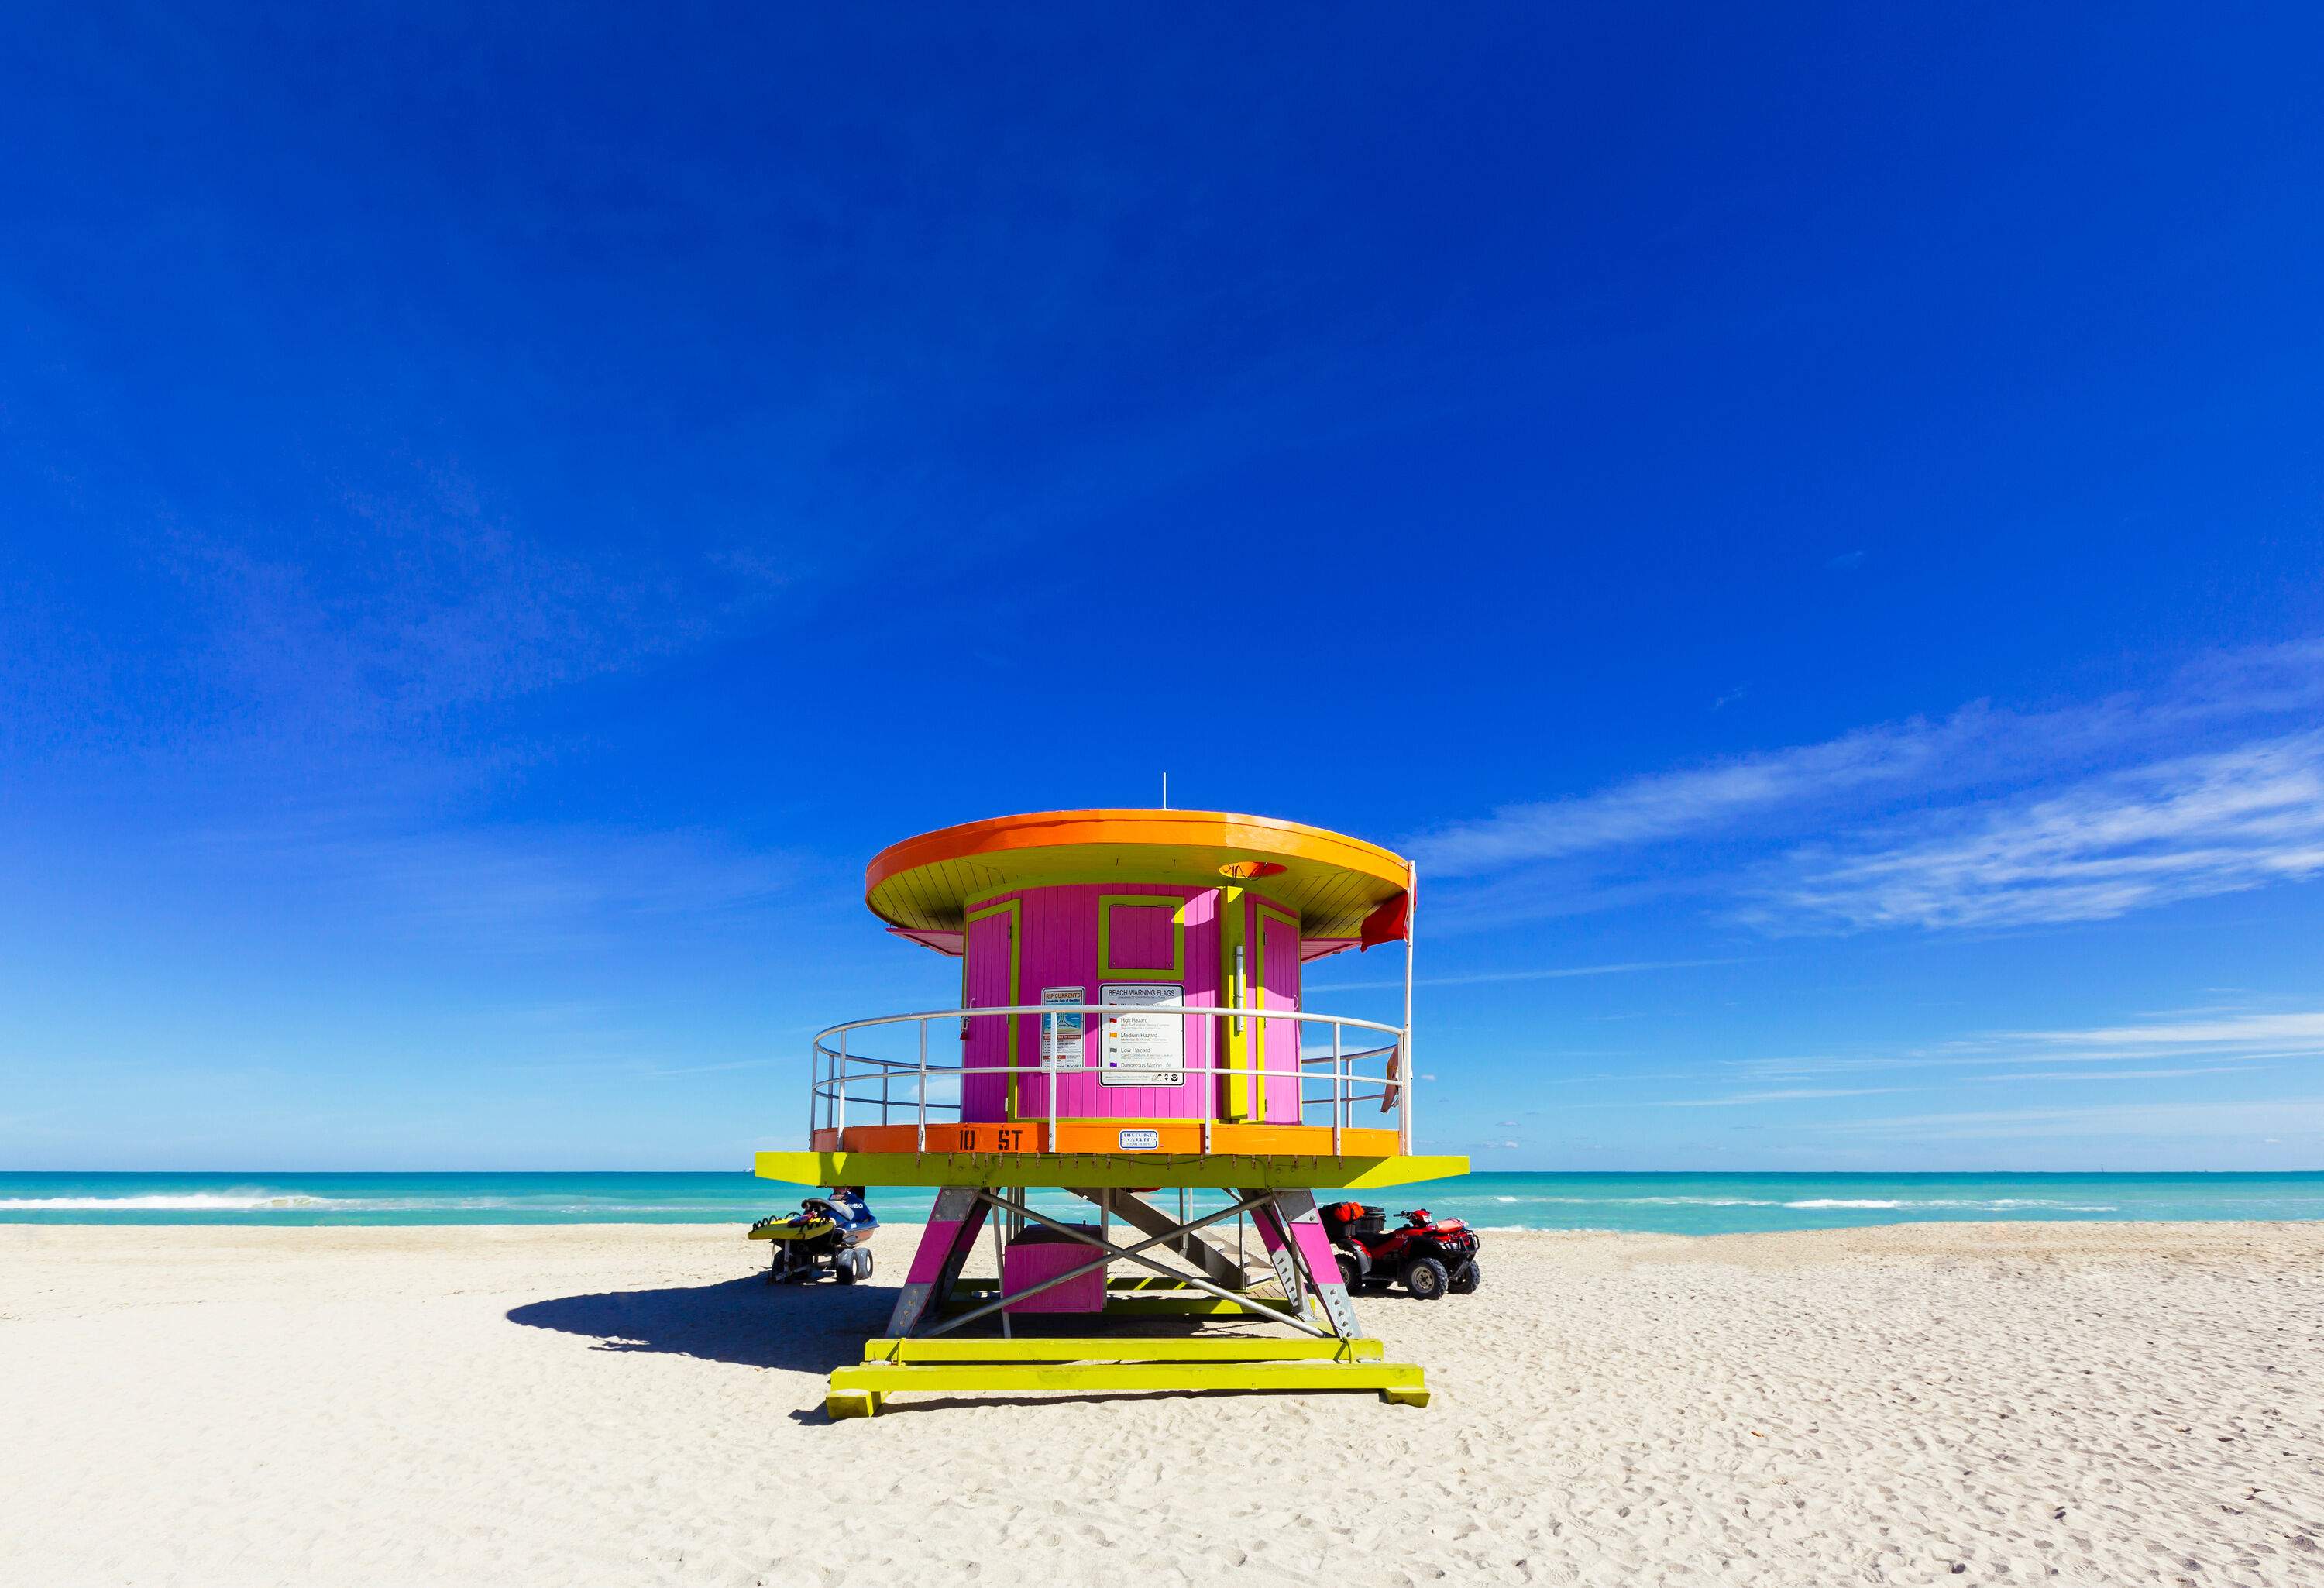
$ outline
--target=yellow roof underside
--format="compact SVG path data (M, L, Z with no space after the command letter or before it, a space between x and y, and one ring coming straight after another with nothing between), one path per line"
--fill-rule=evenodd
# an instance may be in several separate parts
M890 924L920 930L959 931L968 902L1013 887L1077 882L1142 882L1209 888L1227 880L1221 868L1260 861L1284 869L1247 885L1296 909L1307 937L1354 937L1365 916L1406 890L1409 863L1384 848L1346 836L1274 818L1214 811L1109 810L1042 813L972 823L906 840L882 852L866 871L866 904Z

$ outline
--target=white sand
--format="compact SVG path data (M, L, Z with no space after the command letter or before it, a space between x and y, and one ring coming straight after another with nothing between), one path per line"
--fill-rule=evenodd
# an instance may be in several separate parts
M1949 1225L1722 1239L1489 1235L1483 1291L1435 1303L1367 1299L1366 1325L1429 1371L1436 1403L1413 1410L1360 1395L931 1401L905 1397L873 1421L825 1422L821 1375L879 1329L913 1231L883 1231L881 1282L862 1290L767 1288L733 1228L256 1229L0 1228L0 1580L14 1584L1138 1583L1303 1579L1311 1583L2324 1583L2324 1225Z

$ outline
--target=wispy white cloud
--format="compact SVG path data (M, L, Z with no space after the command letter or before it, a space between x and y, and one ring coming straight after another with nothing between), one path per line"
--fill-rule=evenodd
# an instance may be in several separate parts
M1692 892L1733 900L1723 914L1746 924L1774 929L2006 926L2103 918L2167 901L2308 877L2324 870L2324 735L2304 729L2324 702L2324 642L2226 653L2189 668L2159 690L2028 713L1977 702L1948 716L1869 726L1825 741L1628 779L1594 792L1508 807L1406 840L1424 871L1452 880L1435 918L1453 928ZM1754 847L1762 858L1737 860L1736 845ZM2285 733L2285 716L2303 717L2302 731Z
M1894 1087L1861 1088L1783 1088L1701 1098L1662 1100L1652 1105L1669 1107L1720 1107L1782 1102L1821 1100L1884 1094L1909 1089Z
M1582 978L1665 970L1750 963L1748 956L1687 959L1621 962L1585 965L1519 969L1416 978L1416 985L1437 986ZM1328 981L1322 975L1311 975L1309 983L1316 989L1335 992L1402 987L1401 978L1355 982Z
M650 1078L664 1078L775 1067L785 1064L783 1060L769 1058L738 1060L699 1065L649 1066L640 1068L635 1073Z
M2003 1071L2006 1074L1967 1077L1972 1079L2174 1078L2217 1075L2259 1066L2324 1061L2324 1011L2216 1013L2199 1020L2170 1020L2073 1029L1988 1033L1944 1042L1869 1053L1768 1057L1735 1060L1729 1066L1738 1079L1763 1083L1874 1075L1915 1069Z
M1776 893L1771 907L1778 915L1849 926L1997 927L2105 919L2172 900L2241 891L2324 872L2324 734L2304 734L2105 776L1970 820L1970 831L1933 831L1851 855L1823 847L1797 851L1793 858L1807 875Z
M2200 1020L2181 1020L2012 1034L2029 1041L2070 1046L2102 1045L2126 1048L2246 1047L2290 1043L2316 1044L2310 1051L2324 1052L2324 1011L2258 1013L2236 1013Z
M1416 861L1430 872L1462 876L1486 873L1525 863L1662 841L1729 826L1743 819L1844 790L1940 774L1949 749L1982 735L1986 712L1976 707L1944 725L1918 722L1859 731L1830 742L1743 758L1699 769L1630 779L1593 795L1503 808L1486 819L1457 824L1408 842Z
M414 465L398 489L352 493L341 504L346 529L326 560L302 544L268 549L238 537L178 532L169 540L168 559L213 622L207 644L192 661L217 712L177 725L205 735L253 736L280 749L298 740L363 738L583 679L620 671L704 643L780 591L780 573L759 565L706 557L680 565L644 559L574 558L518 532L478 500L478 488L452 471Z
M1933 1113L1821 1122L1815 1128L1875 1135L1909 1137L1925 1140L2129 1138L2179 1143L2199 1139L2246 1138L2255 1140L2324 1138L2324 1096L2182 1103L2142 1102L2006 1110Z
M2136 1079L2156 1079L2209 1076L2250 1069L2255 1066L2238 1064L2161 1068L2096 1068L2036 1071L2014 1070L1972 1077L1977 1082L1987 1084L2034 1082L2104 1083Z
M799 879L806 863L787 852L746 850L715 834L687 830L646 831L575 826L512 829L470 826L406 832L343 819L254 831L213 833L207 846L244 877L257 867L278 868L296 891L321 905L337 901L419 936L448 937L507 951L555 950L588 941L643 917L707 924L782 895Z

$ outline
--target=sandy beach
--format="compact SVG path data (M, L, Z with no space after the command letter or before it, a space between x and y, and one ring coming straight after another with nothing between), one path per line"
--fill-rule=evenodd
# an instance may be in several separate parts
M821 1377L879 1329L913 1231L881 1233L881 1282L859 1290L769 1288L733 1226L274 1228L6 1227L0 1244L0 1578L28 1583L1208 1583L1248 1574L1347 1583L2324 1583L2324 1224L1950 1224L1720 1238L1492 1234L1480 1294L1431 1304L1367 1297L1363 1321L1397 1356L1426 1365L1436 1399L1421 1410L1357 1396L899 1400L875 1420L826 1422Z

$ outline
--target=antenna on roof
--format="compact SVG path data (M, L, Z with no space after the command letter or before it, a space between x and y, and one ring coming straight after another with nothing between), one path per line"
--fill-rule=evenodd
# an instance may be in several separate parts
M1168 788L1168 775L1166 770L1162 775L1162 789L1161 808L1166 810L1169 808Z

